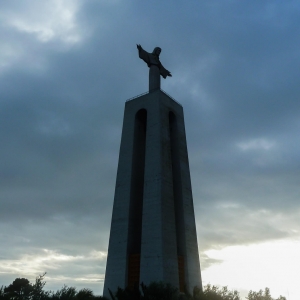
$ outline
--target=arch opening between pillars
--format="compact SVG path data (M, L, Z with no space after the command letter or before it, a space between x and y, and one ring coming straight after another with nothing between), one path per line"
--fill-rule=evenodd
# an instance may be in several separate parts
M180 169L179 134L178 125L176 116L171 110L169 113L169 124L170 144L172 172L173 195L175 214L176 237L177 247L178 266L179 286L180 292L184 292L185 288L185 265L184 267L185 261L184 262L185 252L185 233L184 226L183 207L182 188L181 167Z
M131 181L129 223L128 254L128 271L127 284L129 288L133 288L135 284L139 284L140 272L140 257L141 249L142 227L143 194L144 190L145 157L146 147L147 119L147 113L146 109L141 109L135 114L134 127L133 149Z

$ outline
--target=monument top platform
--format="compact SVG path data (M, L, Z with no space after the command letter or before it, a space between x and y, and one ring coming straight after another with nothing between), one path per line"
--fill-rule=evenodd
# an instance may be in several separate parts
M168 93L161 89L156 89L154 90L140 94L131 98L128 99L124 102L128 102L135 99L148 94L156 91L159 90L170 98L174 101L181 106L183 105L180 103L171 96Z

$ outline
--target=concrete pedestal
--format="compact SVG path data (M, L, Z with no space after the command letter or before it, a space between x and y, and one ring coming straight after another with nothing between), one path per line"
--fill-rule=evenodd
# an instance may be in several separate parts
M149 92L152 92L153 90L160 89L161 80L160 71L157 65L151 65L149 68Z
M202 287L191 185L185 131L183 111L182 106L159 89L127 102L126 101L117 176L109 245L104 288L104 296L109 296L108 288L115 292L118 286L124 287L143 282L148 285L151 281L164 281L172 284L181 290L185 288L191 293L194 286Z

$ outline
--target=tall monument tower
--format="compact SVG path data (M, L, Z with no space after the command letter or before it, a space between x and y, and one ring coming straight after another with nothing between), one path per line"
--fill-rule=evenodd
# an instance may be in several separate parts
M149 68L149 93L137 97L126 101L120 150L108 252L103 296L109 296L108 290L116 291L118 286L122 288L131 287L142 282L146 285L153 281L162 281L170 283L181 291L185 290L192 292L194 285L202 288L195 220L184 121L183 110L181 105L160 89L160 76L164 77L171 76L170 72L163 67L159 59L161 49L157 47L152 53L146 52L141 46L137 45L140 58L146 62Z

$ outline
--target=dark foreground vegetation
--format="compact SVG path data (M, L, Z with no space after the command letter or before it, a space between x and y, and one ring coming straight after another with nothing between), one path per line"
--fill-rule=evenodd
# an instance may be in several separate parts
M102 296L95 296L90 289L82 289L78 291L73 287L69 287L65 286L56 292L52 291L45 291L44 287L46 283L44 279L45 274L37 277L35 283L31 284L26 278L17 278L8 286L0 288L0 300L94 300L98 299L105 300L241 300L239 294L236 290L232 291L228 290L227 287L219 288L215 286L208 285L204 287L203 292L198 288L194 288L192 295L185 293L179 293L177 289L170 285L162 282L154 282L147 286L143 284L139 287L137 286L133 289L122 289L120 288L114 293L110 291L111 299L108 299ZM264 291L260 290L259 292L250 291L245 299L252 300L286 300L286 298L282 296L276 299L271 297L269 289L267 287Z

